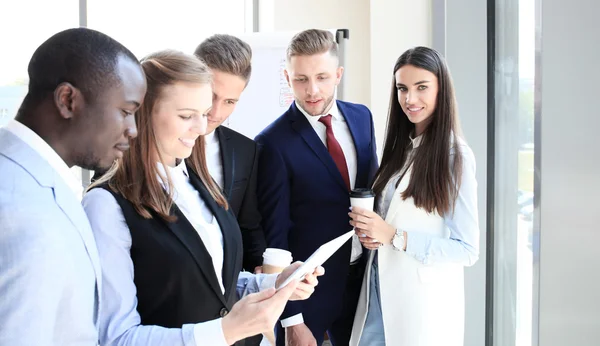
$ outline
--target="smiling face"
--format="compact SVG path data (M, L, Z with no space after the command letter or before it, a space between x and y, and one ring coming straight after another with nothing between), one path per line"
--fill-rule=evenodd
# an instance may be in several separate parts
M399 104L410 121L415 124L416 136L423 133L432 120L433 114L436 108L438 91L438 79L435 74L427 70L410 65L404 65L396 71L395 78Z
M184 159L189 157L198 137L205 134L207 129L207 116L212 104L212 87L208 84L188 83L181 82L164 87L152 113L152 124L159 152L165 165L175 166L177 159Z
M299 55L291 57L284 72L287 80L293 92L296 103L310 115L315 116L326 114L332 106L336 86L339 84L343 73L343 67L339 66L338 58L332 55L328 52L311 55Z

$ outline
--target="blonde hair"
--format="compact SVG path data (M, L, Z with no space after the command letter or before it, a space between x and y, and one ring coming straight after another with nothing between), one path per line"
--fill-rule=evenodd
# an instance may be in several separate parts
M292 56L307 56L329 52L333 57L338 57L338 49L337 44L332 33L325 30L313 29L309 29L296 34L292 39L286 51L286 56L288 63Z

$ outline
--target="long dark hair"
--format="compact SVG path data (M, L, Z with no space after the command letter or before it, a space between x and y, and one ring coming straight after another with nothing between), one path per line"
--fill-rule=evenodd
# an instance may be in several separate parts
M454 90L450 74L444 59L437 51L426 47L415 47L405 52L399 57L394 66L385 142L381 164L374 181L373 189L379 197L389 180L404 168L412 165L408 187L401 194L403 200L412 197L416 206L430 213L436 212L442 216L453 212L460 185L462 170L462 155L458 148L460 132ZM423 133L420 144L415 150L410 162L406 162L411 145L410 136L415 130L415 125L411 123L399 104L398 93L394 75L404 65L411 65L428 71L436 75L438 82L438 91L435 108L430 122Z

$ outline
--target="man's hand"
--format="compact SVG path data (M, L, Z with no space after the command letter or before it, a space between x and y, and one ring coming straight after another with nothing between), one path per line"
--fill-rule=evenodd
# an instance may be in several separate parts
M245 338L273 330L275 324L278 320L287 302L295 291L299 282L295 280L278 291L273 288L268 289L261 292L248 295L236 303L231 310L229 314L222 319L222 327L226 342L230 345Z
M299 283L295 291L290 298L290 300L303 300L307 299L311 296L314 291L315 287L318 283L317 277L324 274L324 268L320 266L315 269L314 272L305 276L302 282ZM282 272L277 278L276 282L275 287L279 287L279 285L285 281L294 271L300 267L303 263L298 261L285 268Z
M256 266L255 269L254 274L261 274L262 272L262 266Z
M296 325L285 328L285 335L286 339L285 346L317 346L316 340L309 328L303 323Z

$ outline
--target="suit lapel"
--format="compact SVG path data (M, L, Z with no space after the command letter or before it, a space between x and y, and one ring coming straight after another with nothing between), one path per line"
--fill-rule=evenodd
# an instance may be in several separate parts
M231 221L231 217L228 212L219 206L210 194L206 187L197 175L192 170L188 168L189 175L191 184L197 189L204 202L211 211L219 224L222 233L224 245L223 252L223 272L221 273L225 290L225 299L229 300L231 294L235 293L235 289L231 289L234 278L237 282L237 273L235 271L235 265L237 257L242 255L238 249L239 242L235 238L235 232L231 232L225 231L232 227Z
M174 203L172 212L178 219L174 222L164 222L168 227L179 239L191 254L210 286L214 292L225 306L226 302L219 285L217 276L221 273L215 273L214 267L212 262L212 258L209 253L200 237L192 225L178 207Z
M402 201L401 192L406 190L408 186L409 181L411 172L411 168L409 168L398 185L398 186L393 192L394 194L392 198L389 206L387 212L385 220L388 224L392 224L393 221L397 214L399 210L400 204Z
M79 234L86 249L89 258L94 268L98 292L99 296L101 293L101 271L99 257L94 237L88 219L82 206L77 198L64 180L40 154L32 148L25 142L11 132L5 129L0 129L0 152L12 159L20 165L31 174L42 187L52 188L55 197L55 201L59 207L69 219Z
M227 197L231 197L231 191L233 184L234 173L235 165L234 155L235 155L233 146L229 144L230 137L228 133L221 128L223 127L218 127L215 131L218 138L220 149L221 160L223 168L223 175L224 183L223 190Z
M325 166L334 179L346 192L347 188L340 172L328 151L326 147L316 133L312 126L301 111L296 106L294 101L291 107L292 127L303 139Z
M356 163L357 167L355 181L355 186L363 186L358 180L360 168L365 166L363 160L365 159L364 155L361 155L361 147L360 143L364 143L364 139L358 137L361 132L359 128L358 115L349 111L347 107L342 102L336 101L340 113L346 121L347 126L352 137L355 149L356 155Z
M69 218L71 222L77 230L85 246L86 250L94 268L96 279L98 286L98 294L101 295L101 270L98 252L93 233L86 214L81 204L75 196L72 190L62 180L62 178L55 173L55 185L53 189L56 203L61 209L65 215Z

